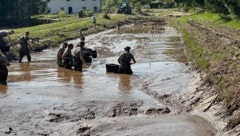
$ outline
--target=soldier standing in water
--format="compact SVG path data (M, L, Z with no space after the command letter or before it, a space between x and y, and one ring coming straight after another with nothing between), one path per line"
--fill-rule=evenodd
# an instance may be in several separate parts
M134 57L130 52L130 49L132 49L128 46L127 46L123 49L126 51L122 54L121 55L118 59L119 65L120 63L119 73L127 74L131 74L133 73L131 68L131 64L135 64L136 62L135 58Z
M30 61L31 63L31 58L30 53L31 45L29 39L30 41L29 36L29 34L31 33L27 32L26 31L24 38L23 36L20 40L20 45L21 45L19 53L19 63L21 63L24 56L26 55L29 63Z
M10 35L11 35L15 32L12 30L9 31L5 30L4 31L0 31L0 49L3 54L6 55L6 53L10 51L10 47L8 43L5 41L4 37L8 37L8 39L10 43L11 46L12 42L11 44L11 39Z
M73 63L73 55L72 54L73 44L68 44L67 48L64 52L62 56L62 58L64 62L63 63L64 67L68 69L72 69Z
M10 66L10 64L7 59L1 51L0 52L0 84L4 85L8 85L7 84L8 71L7 66Z
M64 65L63 66L63 61L62 56L64 52L68 45L68 43L64 42L66 43L63 43L62 47L58 50L57 57L57 63L59 67L63 67Z
M81 48L77 48L75 52L74 61L74 69L77 71L82 72L83 63L87 64L88 66L88 63L86 59L92 59L89 57L90 53L91 52L87 51L87 49L83 46L85 46L85 42L83 41L81 41L79 45L80 47Z

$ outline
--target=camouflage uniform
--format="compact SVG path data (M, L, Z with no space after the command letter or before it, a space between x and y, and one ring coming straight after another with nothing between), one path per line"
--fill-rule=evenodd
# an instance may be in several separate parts
M9 63L6 57L0 52L0 84L6 85L7 84L6 80L7 82L8 73L8 69L7 69L6 65L3 64L8 63Z
M63 52L64 54L65 48L61 48L58 50L57 63L59 67L63 67L64 65L63 66L62 56Z
M23 36L20 40L20 45L21 45L19 53L19 62L21 63L22 62L22 58L26 55L29 63L30 62L31 62L30 50L29 39L30 41L29 36L29 32L26 32L24 38Z
M119 71L119 73L130 74L132 74L133 73L131 67L131 63L130 63L133 58L134 58L132 54L128 52L126 52L122 54L119 59L120 66Z

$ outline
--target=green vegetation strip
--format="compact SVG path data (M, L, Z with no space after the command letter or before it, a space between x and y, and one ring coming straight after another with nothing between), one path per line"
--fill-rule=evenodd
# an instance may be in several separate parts
M240 30L240 19L232 19L230 20L223 18L218 14L206 12L201 13L195 14L191 16L185 16L180 18L179 21L184 22L188 21L189 20L193 20L200 23L205 25L208 26L215 27L213 26L218 27L224 27L222 26L232 28Z
M59 21L57 21L53 23L39 25L30 27L13 29L15 30L15 34L13 35L12 36L13 42L17 42L21 36L23 36L26 31L29 31L31 35L31 38L35 38L40 39L47 40L51 41L54 45L62 42L66 40L75 38L79 37L80 33L80 29L87 29L92 28L95 26L94 25L91 21L91 17L84 18L80 18L76 15L72 15L70 16L63 17L55 19ZM106 26L116 24L117 22L126 20L132 17L120 14L114 14L110 15L110 19L103 18L103 14L98 14L96 15L97 21L97 29L95 30L101 30L104 25Z

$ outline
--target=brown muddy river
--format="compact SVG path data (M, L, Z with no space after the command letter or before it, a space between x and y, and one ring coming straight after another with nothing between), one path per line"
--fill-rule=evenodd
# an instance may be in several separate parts
M167 94L178 93L185 91L193 81L193 75L185 64L186 60L183 53L182 41L179 34L173 28L165 26L158 26L154 29L145 25L141 26L130 25L124 26L119 30L110 30L91 35L86 37L86 47L98 50L98 58L94 59L92 65L84 68L84 72L80 73L75 71L57 67L56 62L56 55L57 49L49 49L40 53L32 54L33 63L28 63L25 57L22 63L12 63L9 69L8 86L0 86L0 135L39 136L70 136L95 135L148 136L209 136L214 135L214 131L210 125L204 120L198 116L186 114L177 114L177 107L172 107L158 101L155 96ZM109 63L113 63L117 64L117 58L122 53L125 46L130 46L137 62L136 64L132 65L133 75L106 73L105 65ZM77 45L79 39L67 42Z

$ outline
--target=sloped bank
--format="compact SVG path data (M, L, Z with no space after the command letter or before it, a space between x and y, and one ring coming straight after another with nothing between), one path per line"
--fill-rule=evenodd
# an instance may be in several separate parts
M179 97L180 102L187 107L188 111L198 114L204 117L209 120L212 124L219 131L218 135L240 135L240 113L239 106L240 100L239 96L240 92L239 90L240 76L240 51L239 40L233 35L226 33L227 29L223 32L203 25L193 21L185 22L183 23L175 20L175 25L182 34L185 44L187 52L187 55L191 63L191 66L200 73L201 77L201 84L194 91L184 94Z

